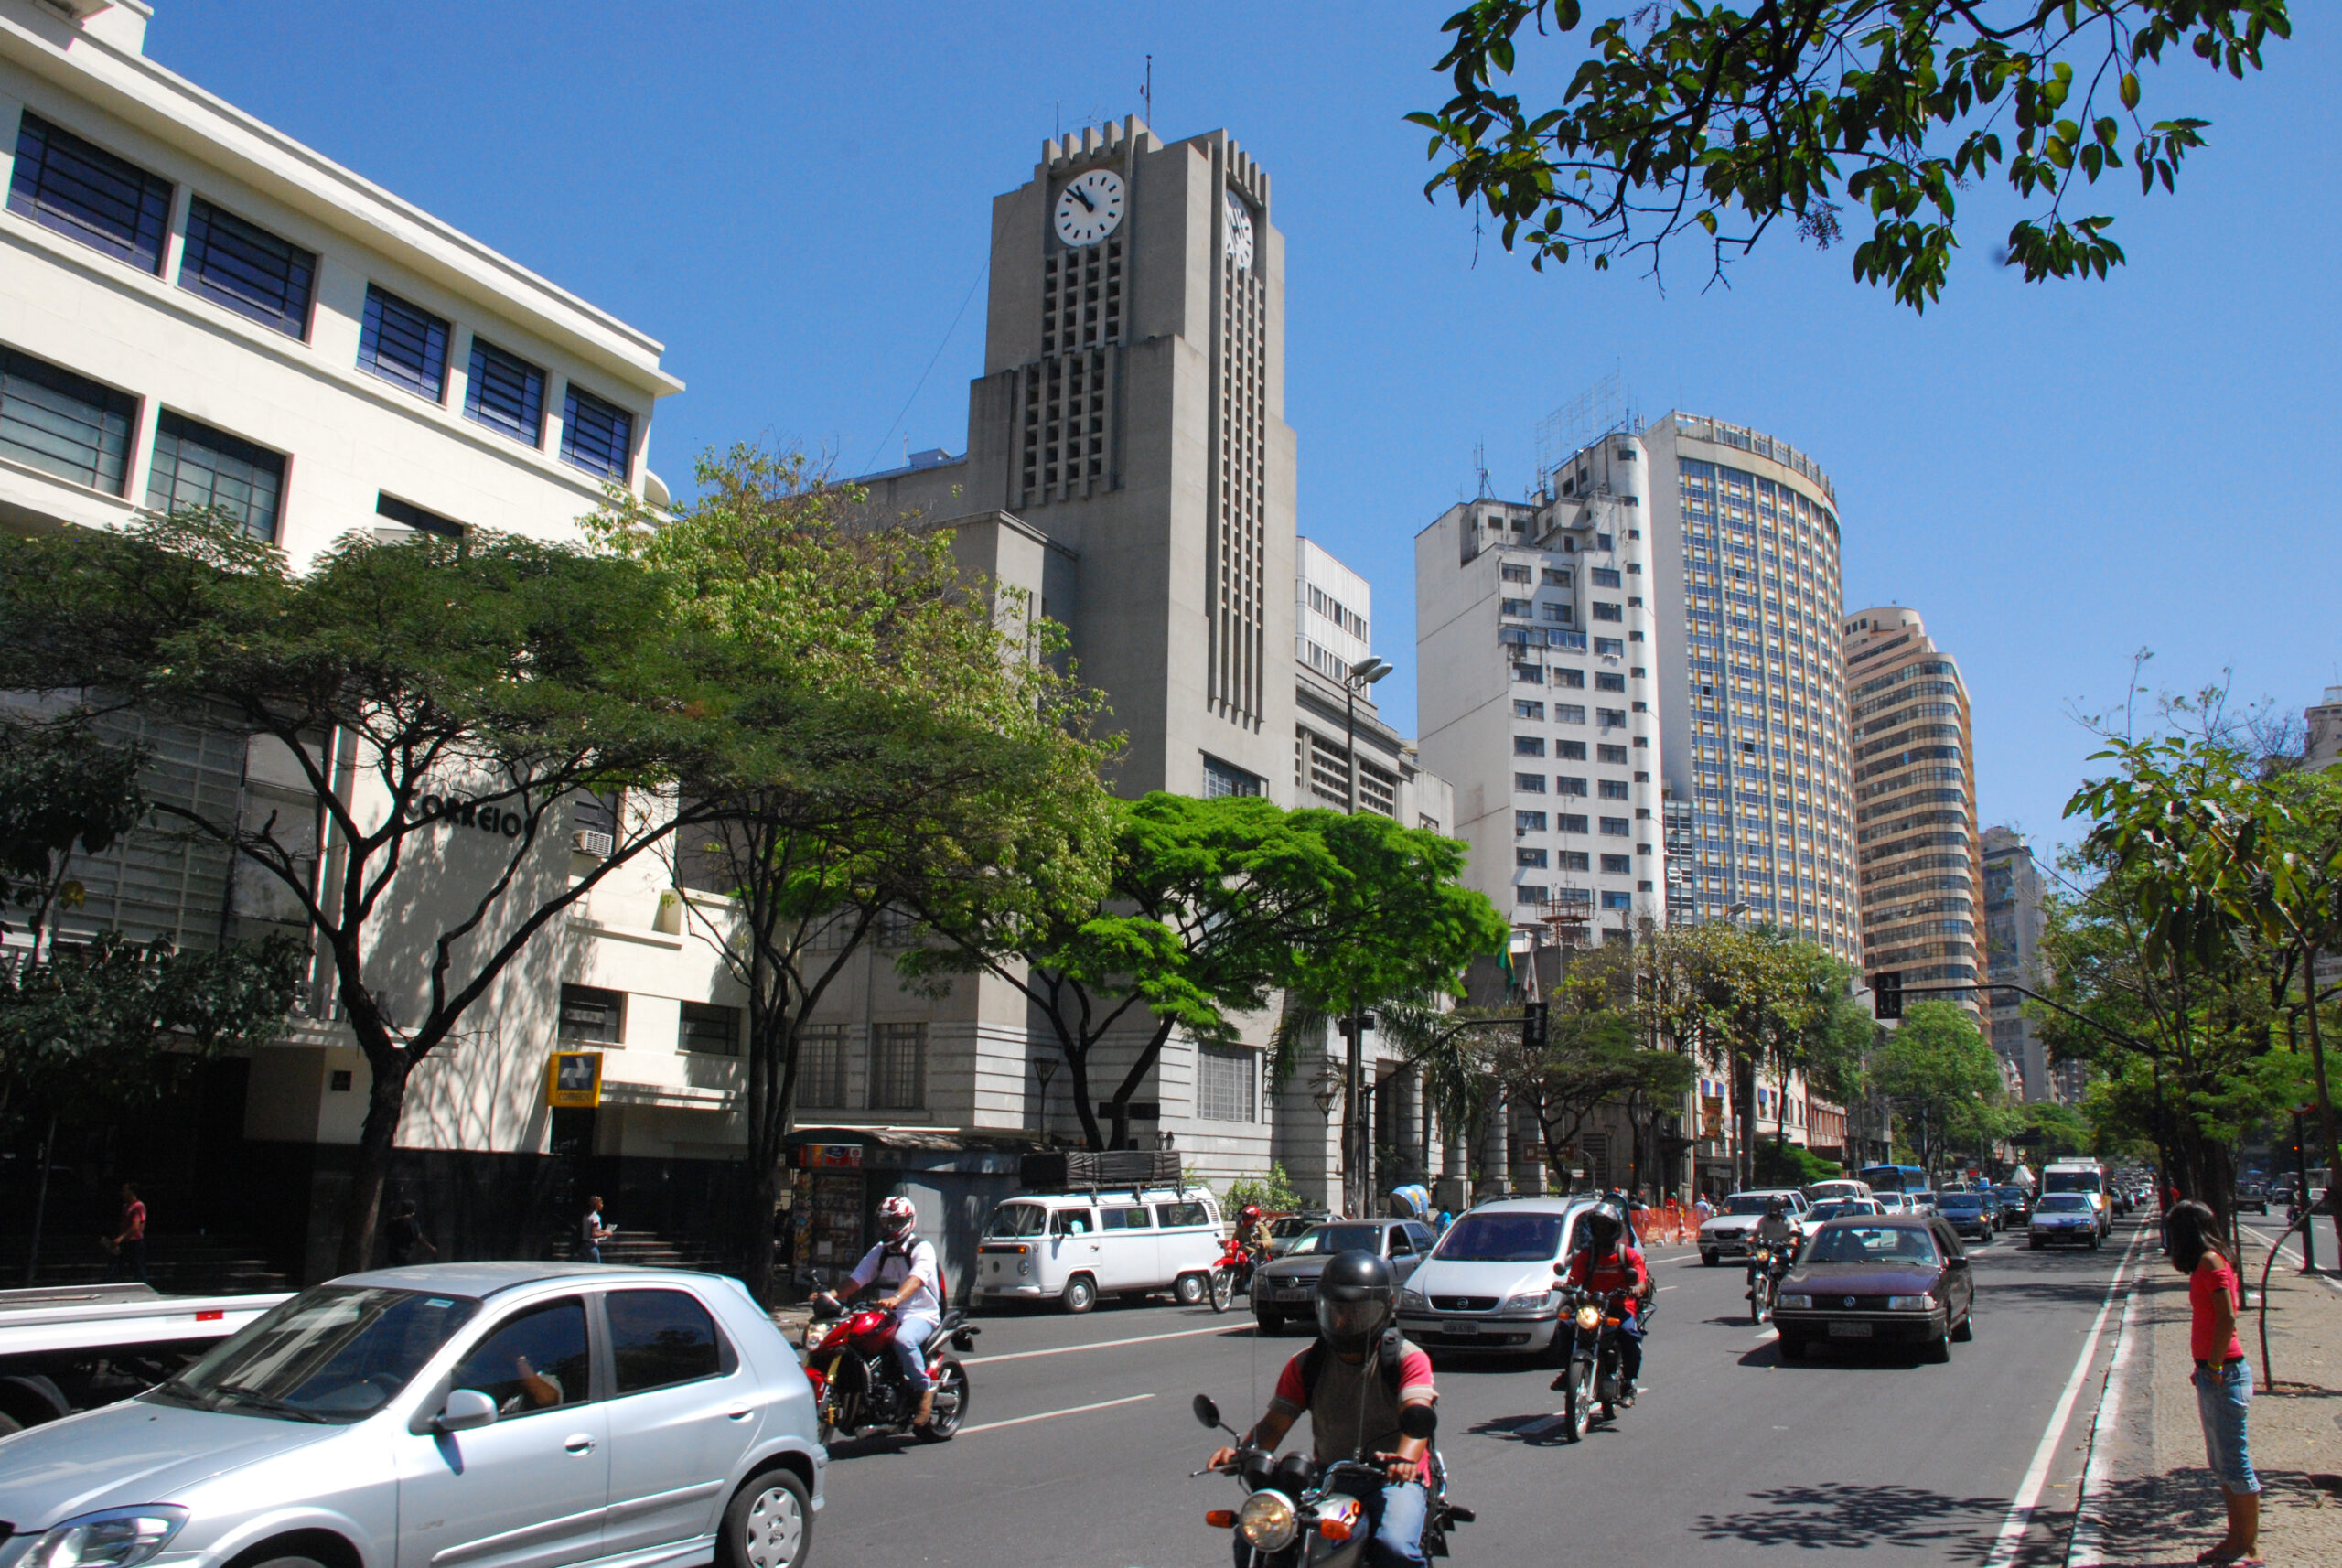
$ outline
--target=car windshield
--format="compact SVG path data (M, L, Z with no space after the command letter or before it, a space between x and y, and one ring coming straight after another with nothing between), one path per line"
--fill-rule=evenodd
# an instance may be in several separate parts
M1767 1212L1770 1204L1776 1200L1761 1195L1735 1195L1729 1199L1725 1212L1731 1215L1761 1215Z
M1458 1219L1444 1235L1434 1255L1441 1260L1454 1262L1531 1262L1553 1259L1559 1252L1564 1221L1563 1215L1545 1213L1470 1213Z
M1933 1266L1940 1261L1934 1242L1926 1230L1915 1226L1868 1225L1855 1223L1830 1226L1818 1233L1806 1262L1813 1263L1885 1263Z
M1024 1202L1005 1202L995 1207L984 1234L993 1237L1019 1238L1043 1235L1047 1229L1047 1210L1040 1205Z
M397 1394L440 1347L480 1309L477 1298L379 1288L318 1287L286 1301L213 1349L185 1372L144 1396L163 1402L282 1419L345 1423L366 1418Z
M1813 1218L1823 1220L1880 1212L1880 1207L1875 1200L1849 1198L1824 1203L1815 1207Z
M1352 1251L1380 1251L1381 1226L1370 1223L1322 1225L1310 1231L1291 1248L1287 1255L1323 1255Z
M1298 1217L1285 1217L1271 1222L1270 1230L1272 1237L1282 1240L1303 1234L1318 1222Z
M1969 1192L1945 1193L1939 1200L1938 1208L1945 1209L1981 1208L1983 1201L1982 1195Z
M2015 1187L2004 1187L1998 1189L1998 1195L2004 1201L2021 1201L2025 1196L2025 1189Z
M2051 1170L2045 1175L2044 1181L2045 1189L2052 1193L2066 1192L2098 1192L2102 1190L2102 1184L2097 1173Z
M2036 1207L2040 1212L2086 1212L2091 1208L2088 1197L2072 1193L2057 1193L2044 1197Z

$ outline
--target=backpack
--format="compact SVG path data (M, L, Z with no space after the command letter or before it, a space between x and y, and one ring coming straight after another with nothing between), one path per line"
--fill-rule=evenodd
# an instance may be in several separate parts
M1401 1385L1403 1338L1400 1330L1394 1326L1384 1331L1376 1351L1379 1370L1386 1391L1395 1402L1400 1392ZM1314 1399L1317 1381L1329 1348L1321 1336L1314 1339L1299 1357L1300 1376L1305 1391Z

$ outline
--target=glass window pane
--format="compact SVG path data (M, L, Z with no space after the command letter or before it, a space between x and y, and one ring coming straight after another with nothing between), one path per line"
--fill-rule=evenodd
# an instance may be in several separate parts
M474 338L465 402L466 416L533 446L541 445L544 372L517 357Z
M16 351L0 349L0 450L15 459L76 482L120 495L126 478L128 444L136 400Z
M306 338L316 263L315 255L198 198L191 200L180 281L181 286L260 322L297 338Z
M561 456L571 464L622 483L630 472L631 418L628 413L573 385L568 390L564 411Z
M436 403L444 399L448 324L444 320L370 284L359 356L359 366Z
M494 1329L458 1363L450 1386L478 1391L494 1401L501 1417L508 1419L543 1410L585 1402L589 1398L589 1358L584 1306L575 1297L525 1311Z
M151 273L159 271L173 185L27 112L22 116L8 205L13 211Z
M166 410L158 418L147 505L156 511L214 506L244 526L254 537L273 542L276 539L284 474L283 456Z
M686 1292L671 1290L614 1291L606 1298L617 1393L622 1395L719 1375L722 1360L716 1327L705 1307Z

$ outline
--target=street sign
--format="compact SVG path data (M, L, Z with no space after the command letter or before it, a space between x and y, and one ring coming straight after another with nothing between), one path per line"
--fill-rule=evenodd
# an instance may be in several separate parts
M601 1089L602 1053L598 1051L554 1052L550 1062L546 1084L546 1105L557 1109L593 1109L598 1106Z

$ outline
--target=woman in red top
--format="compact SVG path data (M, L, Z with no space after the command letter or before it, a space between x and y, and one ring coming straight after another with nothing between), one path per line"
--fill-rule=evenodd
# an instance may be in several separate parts
M2236 1316L2243 1301L2233 1258L2216 1239L2217 1222L2212 1210L2197 1201L2176 1203L2165 1217L2172 1263L2189 1277L2193 1378L2209 1466L2226 1498L2229 1525L2223 1539L2197 1558L2199 1563L2256 1563L2260 1486L2249 1456L2246 1423L2254 1379L2236 1331Z

